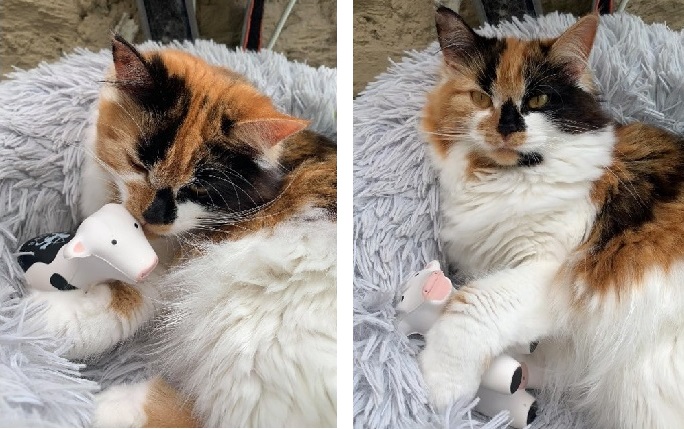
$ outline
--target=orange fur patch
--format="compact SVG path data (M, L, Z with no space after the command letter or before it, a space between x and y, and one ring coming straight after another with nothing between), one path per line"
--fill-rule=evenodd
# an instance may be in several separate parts
M478 109L470 99L470 91L478 89L473 78L468 78L462 75L447 74L449 78L439 85L427 95L427 102L423 111L422 126L427 135L428 140L432 143L438 154L446 158L449 148L458 140L458 135L468 131L465 125L469 119Z
M618 297L640 283L647 272L655 267L669 270L673 263L684 258L684 195L680 194L684 157L682 141L668 132L643 124L632 124L616 129L618 141L615 148L613 164L594 185L591 197L598 210L599 214L588 239L579 249L579 261L571 269L572 277L587 285L590 293L604 295L609 292L615 292ZM644 221L638 224L617 229L612 223L623 221L619 216L644 216ZM610 213L612 205L626 206L625 212ZM659 198L656 193L672 192L672 198ZM661 184L656 187L652 181L654 177L660 177ZM672 186L672 190L664 190L664 186ZM636 210L645 210L641 214Z
M120 281L114 281L108 284L112 295L111 297L110 308L119 315L124 318L130 318L138 308L139 309L142 303L142 296L139 290L130 285Z
M159 378L155 378L152 382L144 407L145 414L147 419L144 427L159 427L188 428L200 427L199 421L192 416L192 403L183 399L179 393L167 383Z
M505 100L509 99L518 100L522 98L524 94L525 86L523 71L527 58L538 53L538 46L536 42L524 41L512 38L506 38L506 49L502 52L496 72L496 79L493 83L493 92L498 95L500 99Z

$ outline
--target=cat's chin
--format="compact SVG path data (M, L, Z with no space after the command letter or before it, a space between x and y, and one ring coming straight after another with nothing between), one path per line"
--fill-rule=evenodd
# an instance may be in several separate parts
M521 155L518 151L511 149L503 148L493 150L487 152L487 156L493 161L497 164L501 166L514 166L518 164Z
M167 225L163 225L151 224L143 224L143 230L146 237L150 240L154 239L173 235L172 228L172 224Z

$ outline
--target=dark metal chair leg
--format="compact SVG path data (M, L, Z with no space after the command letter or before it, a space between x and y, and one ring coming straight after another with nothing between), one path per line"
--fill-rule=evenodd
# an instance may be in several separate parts
M192 0L137 0L137 3L142 29L146 39L167 43L173 40L195 40L198 36L198 32L194 8Z

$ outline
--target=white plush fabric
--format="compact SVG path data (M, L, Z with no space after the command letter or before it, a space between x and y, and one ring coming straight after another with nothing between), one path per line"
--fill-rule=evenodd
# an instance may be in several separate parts
M85 131L91 125L92 111L106 70L111 64L111 54L107 49L97 53L80 50L53 64L43 64L33 70L12 72L0 85L0 225L0 426L87 426L93 419L93 393L111 384L139 380L161 369L149 364L153 358L141 352L143 344L154 343L154 331L144 328L141 334L100 356L83 363L70 362L61 356L64 351L50 335L36 336L37 329L30 328L37 307L27 306L23 296L22 275L14 254L23 242L41 233L73 229L78 223L79 181ZM198 55L212 63L227 66L245 75L260 89L273 99L277 107L293 115L311 120L310 128L331 138L336 139L336 70L323 67L315 69L304 64L288 62L284 56L266 51L255 53L238 52L208 41L198 41L174 46ZM147 42L140 49L150 49L158 46Z
M444 260L442 245L438 239L438 196L434 173L418 128L426 93L436 82L441 56L436 42L423 51L411 53L370 84L354 102L354 213L355 235L354 324L354 414L356 427L391 428L410 428L425 426L459 428L480 427L481 423L471 422L469 415L471 404L454 404L447 416L438 415L426 405L427 395L416 360L420 343L408 340L395 330L393 323L395 298L405 276L433 259ZM684 32L675 33L662 24L645 25L638 17L627 15L602 16L591 60L609 112L620 122L639 120L658 125L680 134L684 133ZM544 17L502 24L496 28L487 26L480 30L483 35L515 35L523 38L556 36L576 20L572 16L553 13ZM582 417L562 408L542 404L542 411L531 428L583 428ZM503 427L499 417L483 426L489 429Z

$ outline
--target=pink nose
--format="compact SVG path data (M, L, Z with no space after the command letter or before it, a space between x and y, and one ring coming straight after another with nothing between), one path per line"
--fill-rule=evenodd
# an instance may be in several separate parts
M423 287L423 293L425 296L429 295L432 290L435 286L441 277L443 277L443 274L439 272L433 272L427 278Z
M441 272L434 272L429 275L422 290L424 299L431 300L443 300L451 291L452 286L450 280Z
M148 267L139 274L136 280L138 281L142 281L143 280L153 271L156 266L158 262L158 258L155 254L153 261L149 267Z

